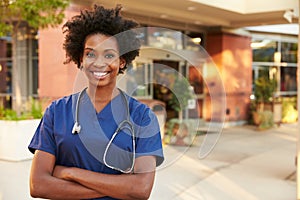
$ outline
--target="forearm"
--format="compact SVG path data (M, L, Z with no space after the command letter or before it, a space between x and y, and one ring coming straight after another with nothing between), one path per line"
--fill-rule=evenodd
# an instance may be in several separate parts
M49 177L43 176L45 177L41 177L31 180L30 184L30 188L31 196L35 197L51 199L83 199L94 198L103 196L98 192L96 191L79 184L79 183L74 182L61 179L54 177L49 175Z
M137 174L129 174L115 175L103 174L77 168L69 168L67 173L66 178L67 179L77 182L87 187L97 191L108 196L120 199L148 199L152 189L153 183L154 172L150 172Z
M53 155L46 152L37 150L35 153L32 163L31 169L30 180L30 192L31 196L36 197L51 199L83 199L99 197L104 196L99 193L78 183L62 179L56 171L54 171L55 163L55 158Z

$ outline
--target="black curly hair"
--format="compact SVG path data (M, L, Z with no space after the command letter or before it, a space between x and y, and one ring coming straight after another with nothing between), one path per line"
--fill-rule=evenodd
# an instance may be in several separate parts
M114 9L107 9L102 6L94 5L94 10L83 10L80 14L73 17L63 25L63 33L66 34L65 39L63 46L66 52L67 59L64 64L69 63L73 61L80 69L81 59L83 55L84 47L85 40L88 35L95 34L99 33L108 36L114 36L116 39L119 46L120 56L122 58L126 61L126 66L122 69L120 69L119 73L123 73L129 63L130 64L139 54L139 50L141 45L136 33L135 33L133 29L138 27L138 23L132 20L125 19L121 16L120 12L122 8L121 5L117 5Z

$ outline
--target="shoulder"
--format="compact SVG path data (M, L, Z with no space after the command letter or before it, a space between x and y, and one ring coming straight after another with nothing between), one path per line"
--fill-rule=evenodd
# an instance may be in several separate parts
M149 109L148 104L147 106L144 102L133 97L130 97L130 102L133 106L138 108Z
M131 114L132 112L136 113L134 112L142 113L146 113L151 111L150 107L144 102L133 97L127 95L128 97L128 101Z
M51 111L59 110L63 110L69 107L72 108L72 106L76 101L78 97L78 93L73 93L75 94L68 95L57 99L52 101L47 108L47 110L53 110Z

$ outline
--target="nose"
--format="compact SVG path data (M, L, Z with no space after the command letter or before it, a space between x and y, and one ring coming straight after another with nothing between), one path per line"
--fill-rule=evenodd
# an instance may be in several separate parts
M94 62L94 66L99 67L105 67L109 64L108 63L104 57L100 56L98 56Z

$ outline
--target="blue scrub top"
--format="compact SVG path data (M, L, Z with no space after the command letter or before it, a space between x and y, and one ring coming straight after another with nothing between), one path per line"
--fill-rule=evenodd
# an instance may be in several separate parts
M82 128L79 134L72 134L72 129L75 122L75 110L79 93L74 94L54 101L48 106L32 139L28 148L33 153L37 150L41 150L53 154L56 158L56 164L71 167L77 167L97 172L109 174L118 174L122 173L107 166L103 163L103 155L109 141L120 123L127 118L126 104L121 94L117 96L105 107L98 113L94 109L93 105L85 91L84 91L80 99L78 117L78 121ZM133 126L136 144L135 147L136 153L135 157L151 155L156 157L156 165L158 166L164 161L159 125L155 115L150 108L131 97L125 95L128 101L130 114L130 120ZM125 127L115 137L106 155L106 159L112 166L115 162L109 158L120 159L123 164L130 166L133 146L131 133ZM114 199L109 197L99 199Z

